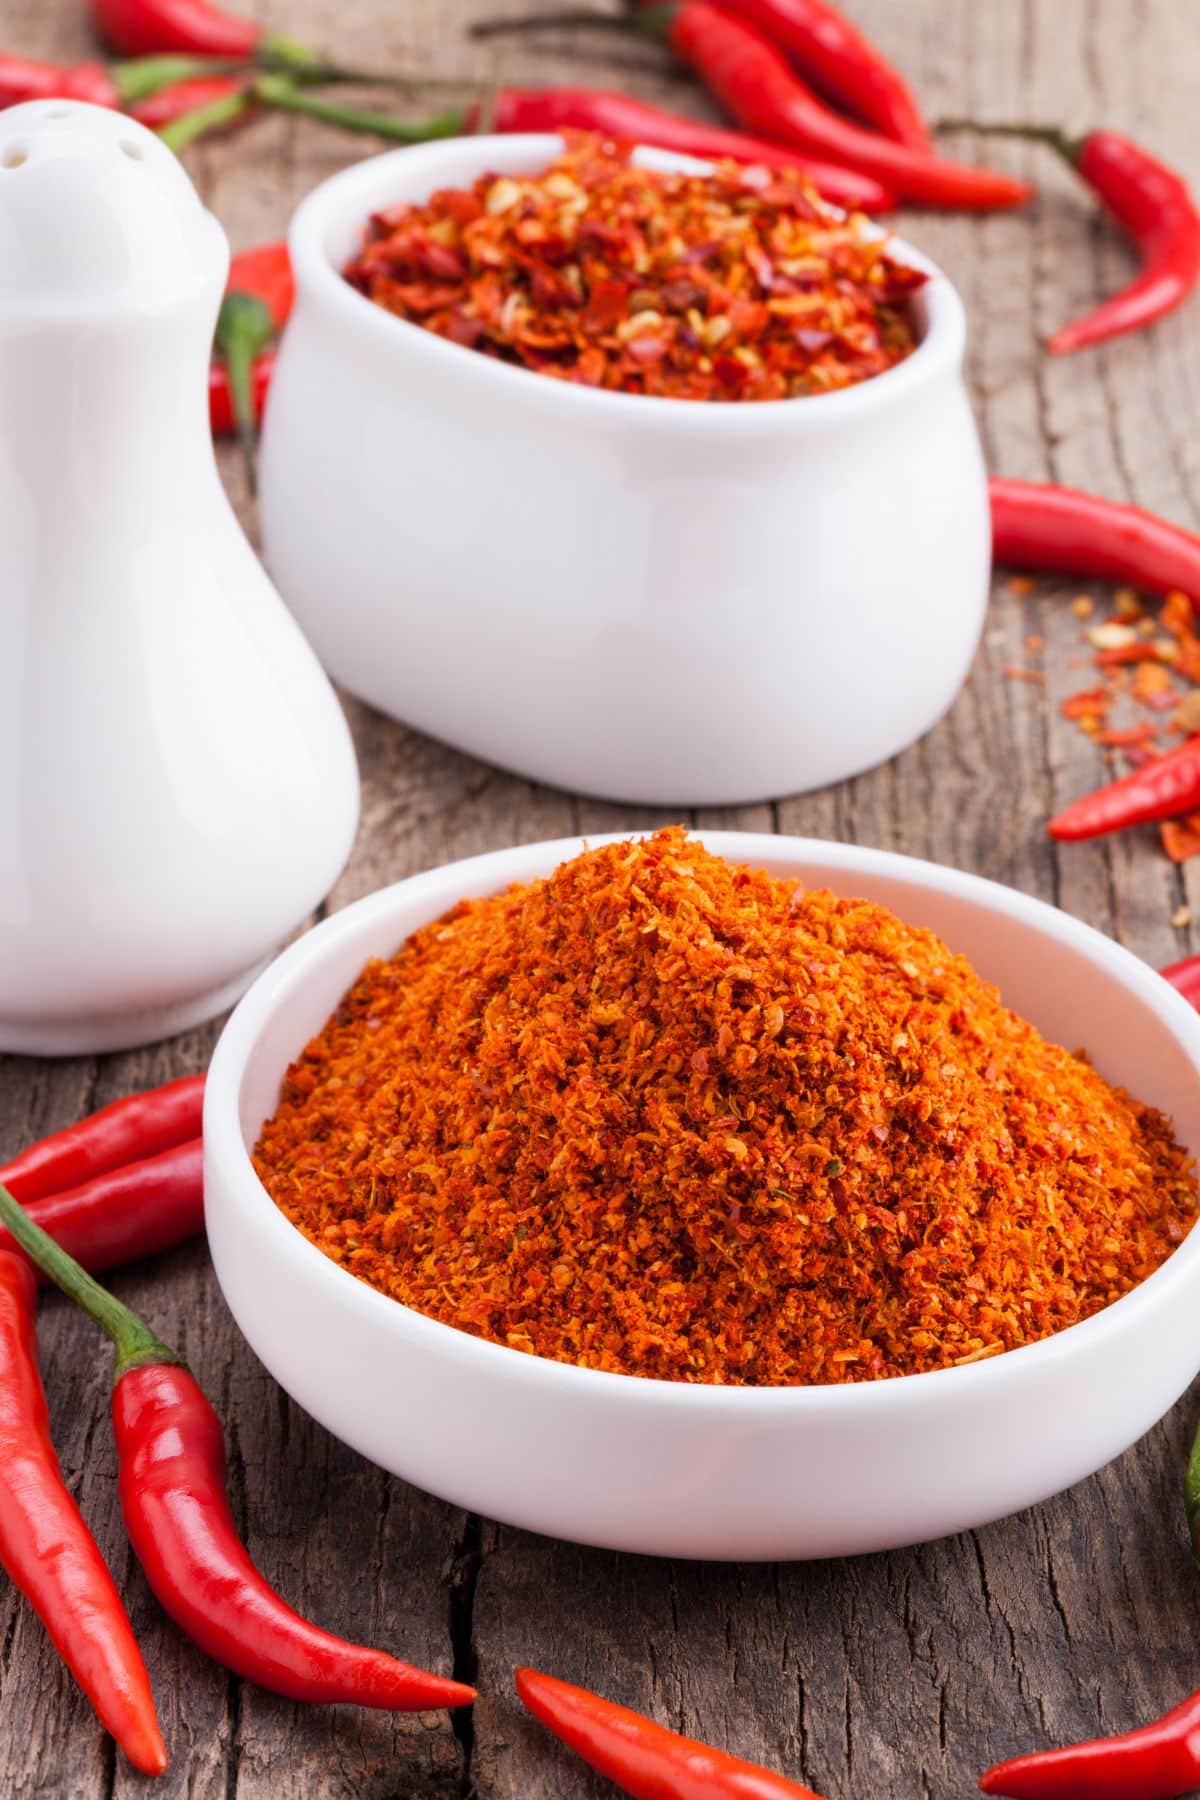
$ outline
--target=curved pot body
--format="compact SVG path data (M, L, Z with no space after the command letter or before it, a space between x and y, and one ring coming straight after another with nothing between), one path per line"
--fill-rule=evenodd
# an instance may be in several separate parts
M330 888L350 850L357 819L357 775L346 723L327 680L245 539L217 477L207 419L205 371L229 250L174 157L152 134L117 113L66 103L32 103L0 117L0 677L0 1050L69 1053L118 1048L164 1036L222 1009Z
M300 293L271 392L262 453L263 532L269 568L325 665L347 688L403 720L486 759L570 789L643 802L690 804L745 801L827 784L889 757L928 729L953 701L977 644L986 599L990 536L984 468L962 381L963 309L939 271L918 299L922 342L906 363L852 390L786 402L710 406L580 389L459 348L373 306L339 276L373 208L472 180L482 171L541 167L561 146L555 137L454 140L388 154L335 176L301 205L290 237ZM641 151L645 161L672 167L681 160Z

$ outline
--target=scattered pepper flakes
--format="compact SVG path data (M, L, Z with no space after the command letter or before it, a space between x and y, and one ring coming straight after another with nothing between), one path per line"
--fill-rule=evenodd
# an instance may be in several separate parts
M1195 1174L1164 1116L1107 1084L1085 1058L1049 1043L936 936L867 901L815 890L722 860L677 828L584 851L543 880L458 905L366 970L287 1073L279 1106L260 1134L254 1164L277 1205L328 1257L398 1301L469 1333L567 1363L677 1381L778 1386L865 1380L951 1366L1042 1338L1106 1307L1158 1267L1196 1222Z
M1035 654L1041 653L1045 648L1045 638L1040 634L1030 634L1025 640L1025 648L1028 653Z
M1191 910L1189 905L1185 903L1177 907L1170 919L1170 923L1173 928L1179 930L1186 928L1191 923Z
M1110 620L1101 623L1090 630L1087 635L1090 643L1097 649L1110 652L1137 646L1137 635L1131 626Z
M1064 718L1081 721L1102 719L1113 703L1113 696L1109 688L1096 688L1078 692L1065 698L1061 703L1060 710Z
M1019 665L1005 665L1002 669L1002 675L1007 678L1038 684L1044 684L1047 678L1043 671Z
M1149 743L1154 739L1156 732L1154 724L1148 720L1142 720L1131 727L1098 731L1096 735L1096 742L1108 747L1125 747Z
M1173 723L1186 735L1200 734L1200 688L1194 688L1183 696L1174 717Z
M1021 574L1014 574L1009 577L1006 584L1009 593L1015 597L1020 598L1027 597L1033 593L1035 588L1035 582L1031 577Z
M1192 813L1178 820L1163 822L1160 827L1161 839L1166 853L1174 863L1181 864L1200 853L1200 813Z
M1086 619L1094 614L1095 602L1093 596L1086 594L1079 594L1071 601L1071 611L1077 617Z
M630 146L570 133L566 152L541 172L517 176L482 175L469 190L441 189L425 205L399 204L370 218L362 248L344 271L346 279L380 307L464 347L566 382L627 393L717 402L778 400L844 388L880 374L909 355L917 343L910 302L926 275L896 260L864 215L843 215L826 206L798 172L721 162L709 174L667 173L634 166Z
M1123 587L1117 589L1114 598L1114 605L1118 618L1129 620L1137 619L1142 615L1143 607L1139 594L1133 588Z

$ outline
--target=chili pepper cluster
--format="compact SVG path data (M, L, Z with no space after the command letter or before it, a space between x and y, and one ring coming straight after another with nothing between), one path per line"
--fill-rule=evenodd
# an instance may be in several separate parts
M799 174L722 163L709 175L667 174L634 166L627 149L599 138L580 138L544 172L523 176L485 174L468 190L441 190L426 205L403 205L375 215L345 278L376 303L452 342L580 385L693 400L772 400L839 389L878 374L910 354L916 341L908 300L926 277L894 260L863 219L834 215Z

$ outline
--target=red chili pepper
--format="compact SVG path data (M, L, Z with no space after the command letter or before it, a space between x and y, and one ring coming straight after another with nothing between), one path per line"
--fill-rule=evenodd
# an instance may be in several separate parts
M604 1700L592 1693L529 1668L516 1671L516 1690L528 1710L593 1768L637 1800L821 1800L810 1789L767 1770L667 1730L642 1715Z
M281 330L291 313L295 299L295 278L286 241L276 241L239 252L232 257L225 292L251 295L262 301L267 307L276 330Z
M0 1167L0 1180L22 1203L53 1194L200 1136L205 1076L197 1074L118 1100L77 1123L34 1144Z
M403 1711L459 1706L474 1698L471 1688L338 1638L302 1619L264 1580L238 1538L224 1489L225 1455L220 1425L212 1408L178 1354L62 1251L0 1184L0 1218L29 1258L103 1328L117 1349L112 1400L122 1508L130 1540L154 1592L168 1613L207 1653L239 1675L295 1700L354 1704Z
M998 565L1031 570L1052 570L1127 583L1162 594L1178 589L1200 604L1200 537L1139 508L1077 490L992 477L989 483L993 531L993 559Z
M1189 1003L1200 1010L1200 955L1193 955L1165 967L1160 972L1163 977L1173 985Z
M202 1140L198 1137L153 1156L97 1176L80 1185L27 1203L28 1214L64 1249L93 1274L168 1250L204 1231ZM0 1226L0 1252L14 1248L8 1233Z
M1047 340L1047 349L1054 354L1070 353L1143 328L1181 305L1200 280L1200 215L1185 178L1129 137L1113 131L1096 131L1076 141L1054 127L1031 125L981 125L969 120L942 121L944 129L966 129L985 136L1013 137L1045 143L1057 151L1095 192L1138 249L1142 270L1131 284L1076 321L1060 329Z
M833 102L893 140L922 152L932 150L931 136L909 84L842 12L824 0L717 0L722 9L738 15L790 55L800 73Z
M1080 319L1054 333L1046 347L1054 354L1069 353L1144 327L1180 306L1200 280L1200 218L1185 179L1124 134L1097 130L1072 149L1072 160L1082 178L1092 187L1138 247L1142 268L1136 280Z
M236 434L236 424L228 368L221 362L212 362L209 371L209 403L211 428L215 436L232 436ZM251 371L253 391L254 414L256 421L261 422L267 394L276 363L276 351L268 350L255 358Z
M1094 1740L1062 1749L1022 1756L990 1768L981 1778L980 1786L985 1794L1008 1796L1010 1800L1085 1800L1169 1800L1193 1793L1200 1785L1200 1696L1198 1692L1150 1725L1124 1735Z
M0 1250L0 1563L39 1615L61 1657L133 1765L148 1775L160 1775L168 1765L147 1672L113 1579L64 1482L51 1438L48 1408L38 1371L35 1326L36 1286L25 1257Z
M180 52L239 60L253 59L264 40L264 27L257 21L230 14L205 0L90 0L93 22L105 40L124 55L135 56L165 52Z
M681 0L669 13L668 36L671 46L745 129L850 167L881 181L902 199L923 204L981 210L1012 207L1027 201L1032 191L1026 183L1000 173L958 165L867 131L828 109L793 72L780 50L768 38L707 0Z
M131 115L148 128L159 132L201 109L208 112L217 101L231 101L238 96L246 95L246 104L236 110L237 118L251 109L245 79L230 75L194 77L170 84L127 108Z
M121 98L114 80L103 64L94 62L68 67L11 55L0 55L0 108L32 100L67 98L113 108L120 106Z
M1090 839L1135 825L1176 817L1200 807L1200 738L1193 738L1118 780L1082 797L1049 821L1049 834L1058 841L1077 841Z
M807 176L825 200L849 210L888 211L896 202L886 186L850 169L808 158L776 143L695 121L618 93L576 88L520 89L503 87L494 98L492 124L497 132L555 132L570 129L598 132L621 141L648 145L716 161L726 159L778 168L795 168Z

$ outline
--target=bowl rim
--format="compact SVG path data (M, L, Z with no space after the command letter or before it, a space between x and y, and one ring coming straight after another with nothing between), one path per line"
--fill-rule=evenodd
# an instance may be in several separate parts
M651 1406L668 1403L743 1419L792 1411L799 1417L834 1409L856 1414L900 1403L934 1405L1051 1371L1116 1329L1135 1329L1174 1284L1200 1280L1200 1222L1147 1279L1096 1314L1048 1337L967 1365L867 1381L778 1387L723 1386L625 1374L555 1361L480 1338L421 1313L361 1280L326 1256L277 1208L254 1169L239 1126L242 1084L258 1039L278 1008L360 927L386 917L415 899L447 907L477 885L462 886L464 873L495 880L494 892L514 880L536 879L585 847L645 837L648 829L541 841L441 864L370 893L323 920L284 950L256 980L225 1025L210 1064L204 1106L205 1161L219 1166L225 1187L270 1237L281 1279L290 1261L314 1280L327 1282L340 1309L354 1308L387 1335L474 1369L485 1379L511 1379L561 1389L563 1396ZM1047 903L979 876L888 851L787 835L696 830L689 833L718 854L759 867L765 862L820 862L845 871L904 879L1002 913L1079 952L1114 977L1161 1020L1200 1070L1200 1016L1151 966L1102 933Z
M377 305L346 282L326 247L330 233L363 223L367 214L384 201L390 171L430 169L430 191L441 185L436 172L444 162L461 157L465 145L477 149L475 175L494 167L500 174L555 157L566 145L559 133L513 134L445 138L384 152L333 174L308 193L293 215L287 236L299 295L316 301L328 317L389 353L424 356L444 380L455 374L493 386L499 398L551 409L601 408L599 416L618 422L623 410L644 424L688 432L765 432L823 429L883 405L908 402L931 381L961 366L966 344L966 311L955 287L940 266L902 238L887 231L896 260L924 271L930 278L914 299L921 334L915 349L906 359L870 378L829 393L744 404L707 404L670 396L628 394L560 381L456 345ZM634 156L644 167L705 172L712 163L646 146L635 146ZM473 179L459 170L456 180Z

